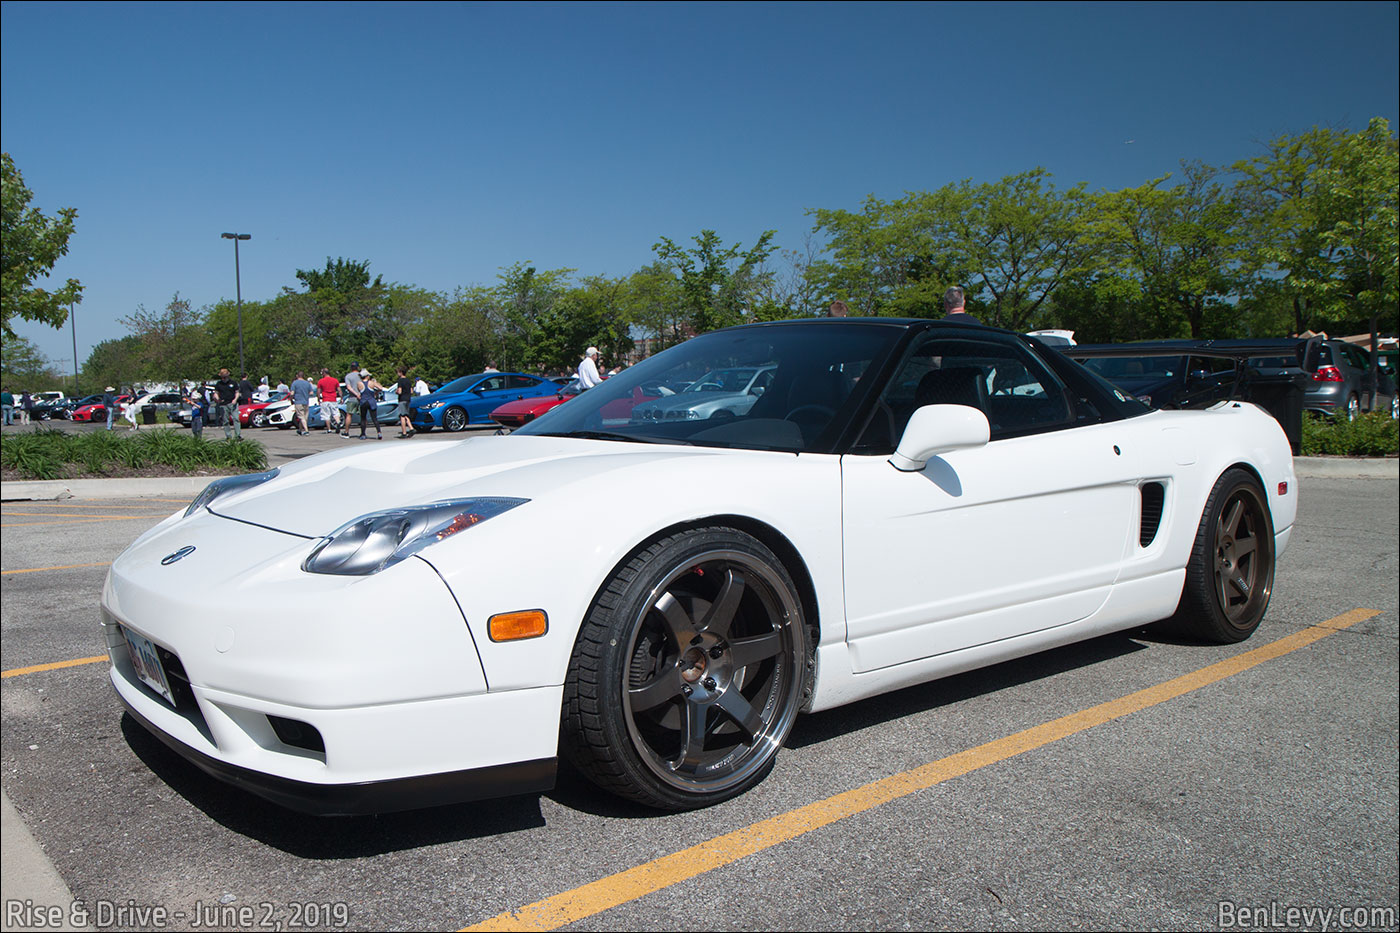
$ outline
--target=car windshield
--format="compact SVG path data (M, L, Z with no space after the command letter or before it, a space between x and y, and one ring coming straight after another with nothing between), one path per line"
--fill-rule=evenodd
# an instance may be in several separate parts
M620 373L533 421L515 434L590 437L626 441L800 452L826 450L859 401L855 392L867 370L886 357L905 329L823 321L770 324L712 332L675 346Z
M1144 356L1139 357L1088 358L1082 361L1085 367L1112 382L1122 379L1171 378L1180 372L1184 361L1182 357L1174 356Z

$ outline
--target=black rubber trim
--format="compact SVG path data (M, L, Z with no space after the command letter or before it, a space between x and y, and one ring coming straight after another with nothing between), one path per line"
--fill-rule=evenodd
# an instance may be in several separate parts
M482 768L373 782L342 784L320 784L291 780L219 761L189 746L156 727L122 698L123 704L134 719L168 747L211 776L292 810L319 816L348 816L403 811L485 799L546 792L555 786L557 757Z

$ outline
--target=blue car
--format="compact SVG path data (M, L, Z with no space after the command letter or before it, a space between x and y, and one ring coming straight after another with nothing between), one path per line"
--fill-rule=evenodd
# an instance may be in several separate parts
M528 397L554 394L559 388L558 384L545 378L519 373L492 372L464 376L450 382L428 395L414 398L411 403L411 422L415 431L424 433L438 427L453 432L462 430L470 424L494 424L490 418L491 411L505 403Z

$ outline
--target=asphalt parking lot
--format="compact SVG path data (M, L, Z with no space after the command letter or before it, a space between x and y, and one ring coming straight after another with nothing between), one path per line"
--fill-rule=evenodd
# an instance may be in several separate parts
M1270 614L1254 638L1237 647L1181 644L1138 631L1115 635L800 719L771 777L750 794L702 812L662 816L607 798L567 773L551 794L376 817L325 819L300 816L210 780L125 718L108 682L95 610L107 563L136 535L184 503L168 497L4 503L0 518L3 789L93 926L112 929L689 929L1396 929L1400 734L1397 588L1400 488L1393 479L1303 479L1299 526L1279 566ZM288 459L313 446L356 442L279 433Z

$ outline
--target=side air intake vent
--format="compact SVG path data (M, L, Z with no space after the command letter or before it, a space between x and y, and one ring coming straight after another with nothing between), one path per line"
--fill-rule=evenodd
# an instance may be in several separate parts
M1161 521L1165 491L1163 484L1156 482L1144 484L1141 488L1141 513L1140 546L1145 548L1149 546L1155 538Z

